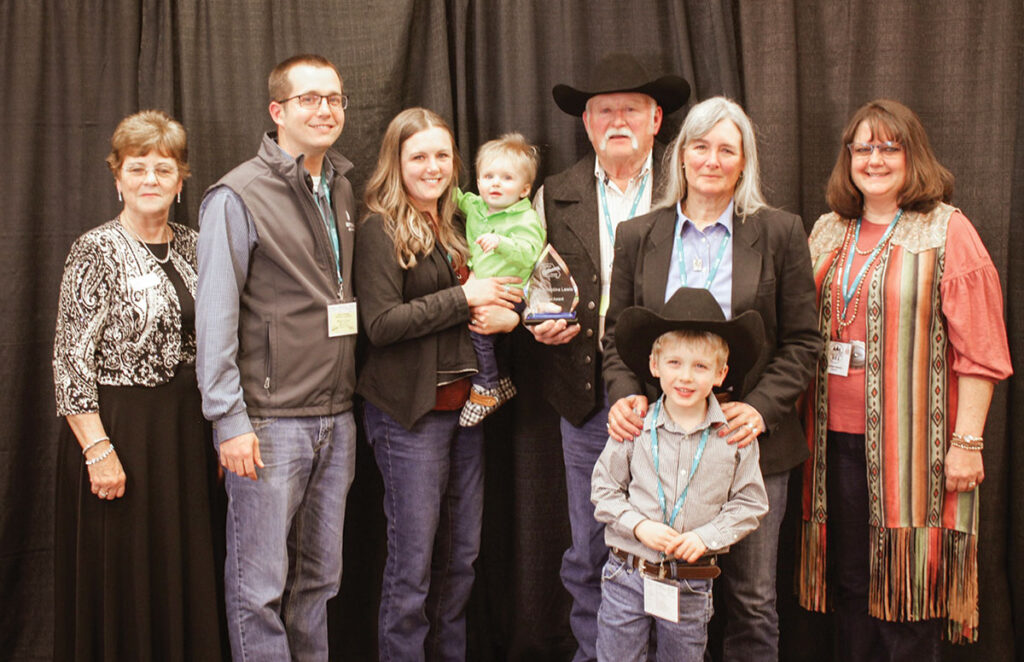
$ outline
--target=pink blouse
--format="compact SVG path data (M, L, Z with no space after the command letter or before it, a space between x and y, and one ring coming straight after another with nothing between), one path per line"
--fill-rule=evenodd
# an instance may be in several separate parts
M977 232L966 217L957 210L950 218L946 237L945 266L940 287L943 314L953 352L952 371L958 375L978 377L998 381L1007 378L1012 372L1004 319L1002 294L997 271ZM847 376L829 375L829 430L863 435L865 431L865 372L863 368L851 368ZM852 324L844 330L841 341L865 340L868 283L874 270L873 266L864 277L864 286L860 290L858 313ZM882 238L887 226L864 222L861 227L858 248L869 251ZM855 253L850 276L851 282L869 256ZM841 287L842 263L833 280L831 296L836 297L835 289ZM850 300L850 314L856 301Z

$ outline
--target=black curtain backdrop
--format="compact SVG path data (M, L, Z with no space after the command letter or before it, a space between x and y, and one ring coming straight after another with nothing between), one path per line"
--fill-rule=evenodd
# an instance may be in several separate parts
M115 215L120 207L104 161L110 135L120 118L141 108L164 108L189 129L193 173L173 218L195 227L201 193L223 173L252 154L267 127L266 76L275 63L296 52L321 52L340 66L351 102L338 148L356 164L353 181L359 191L372 169L383 129L400 109L417 104L429 107L451 120L467 163L481 142L514 128L541 146L542 174L558 172L591 150L579 120L560 113L549 95L554 83L577 81L605 51L631 51L654 73L677 72L692 83L695 100L722 93L741 101L756 123L768 201L801 215L807 227L825 210L823 187L836 155L840 130L855 107L879 95L899 99L919 112L941 161L958 177L954 200L975 224L992 255L1006 291L1007 321L1016 372L1024 372L1024 10L1021 0L911 2L907 1L725 0L633 1L307 0L291 3L260 0L0 0L2 161L0 229L0 360L5 378L0 389L0 658L19 660L49 660L52 640L52 513L56 429L50 366L57 291L64 258L75 236ZM559 558L568 541L561 453L554 416L528 388L487 423L488 463L483 546L470 614L470 660L568 660L574 645L567 626L568 599L558 580ZM944 647L946 660L1007 660L1024 658L1024 508L1024 386L1016 376L997 389L986 431L981 537L981 639L973 647ZM380 482L370 452L362 445L346 523L345 573L341 594L330 606L332 660L374 660L377 590L385 552ZM783 660L830 660L832 619L797 608L792 589L799 479L795 473L780 557L779 591ZM543 366L516 363L512 368L521 385L543 379ZM662 134L670 137L686 112L669 116Z

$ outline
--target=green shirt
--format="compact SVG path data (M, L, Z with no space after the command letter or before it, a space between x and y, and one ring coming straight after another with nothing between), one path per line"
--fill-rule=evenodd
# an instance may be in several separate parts
M466 233L470 254L469 265L477 277L484 278L496 276L517 276L526 282L546 241L546 232L528 198L524 198L503 210L491 214L486 204L480 196L474 193L457 190L456 194L459 207L466 216ZM494 250L485 253L481 247L474 242L485 233L493 233L501 237L499 244Z

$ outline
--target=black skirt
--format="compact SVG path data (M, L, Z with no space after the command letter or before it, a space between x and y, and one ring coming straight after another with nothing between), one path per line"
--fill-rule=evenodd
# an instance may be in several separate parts
M111 501L100 500L92 491L80 447L68 425L62 425L57 462L55 556L55 660L220 660L228 658L222 591L225 496L217 477L217 464L209 424L203 419L194 366L180 366L172 381L154 388L99 386L100 416L126 474L125 496Z

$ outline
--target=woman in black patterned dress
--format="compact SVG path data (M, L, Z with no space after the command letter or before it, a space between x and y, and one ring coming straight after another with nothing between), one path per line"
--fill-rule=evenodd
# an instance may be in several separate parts
M59 441L55 526L55 660L222 660L222 601L219 597L222 523L220 490L209 426L202 417L195 373L194 295L196 282L196 232L167 218L188 174L185 128L160 111L148 110L126 117L116 128L107 160L124 206L118 217L89 231L75 241L66 260L60 293L53 359L57 413L67 419Z

